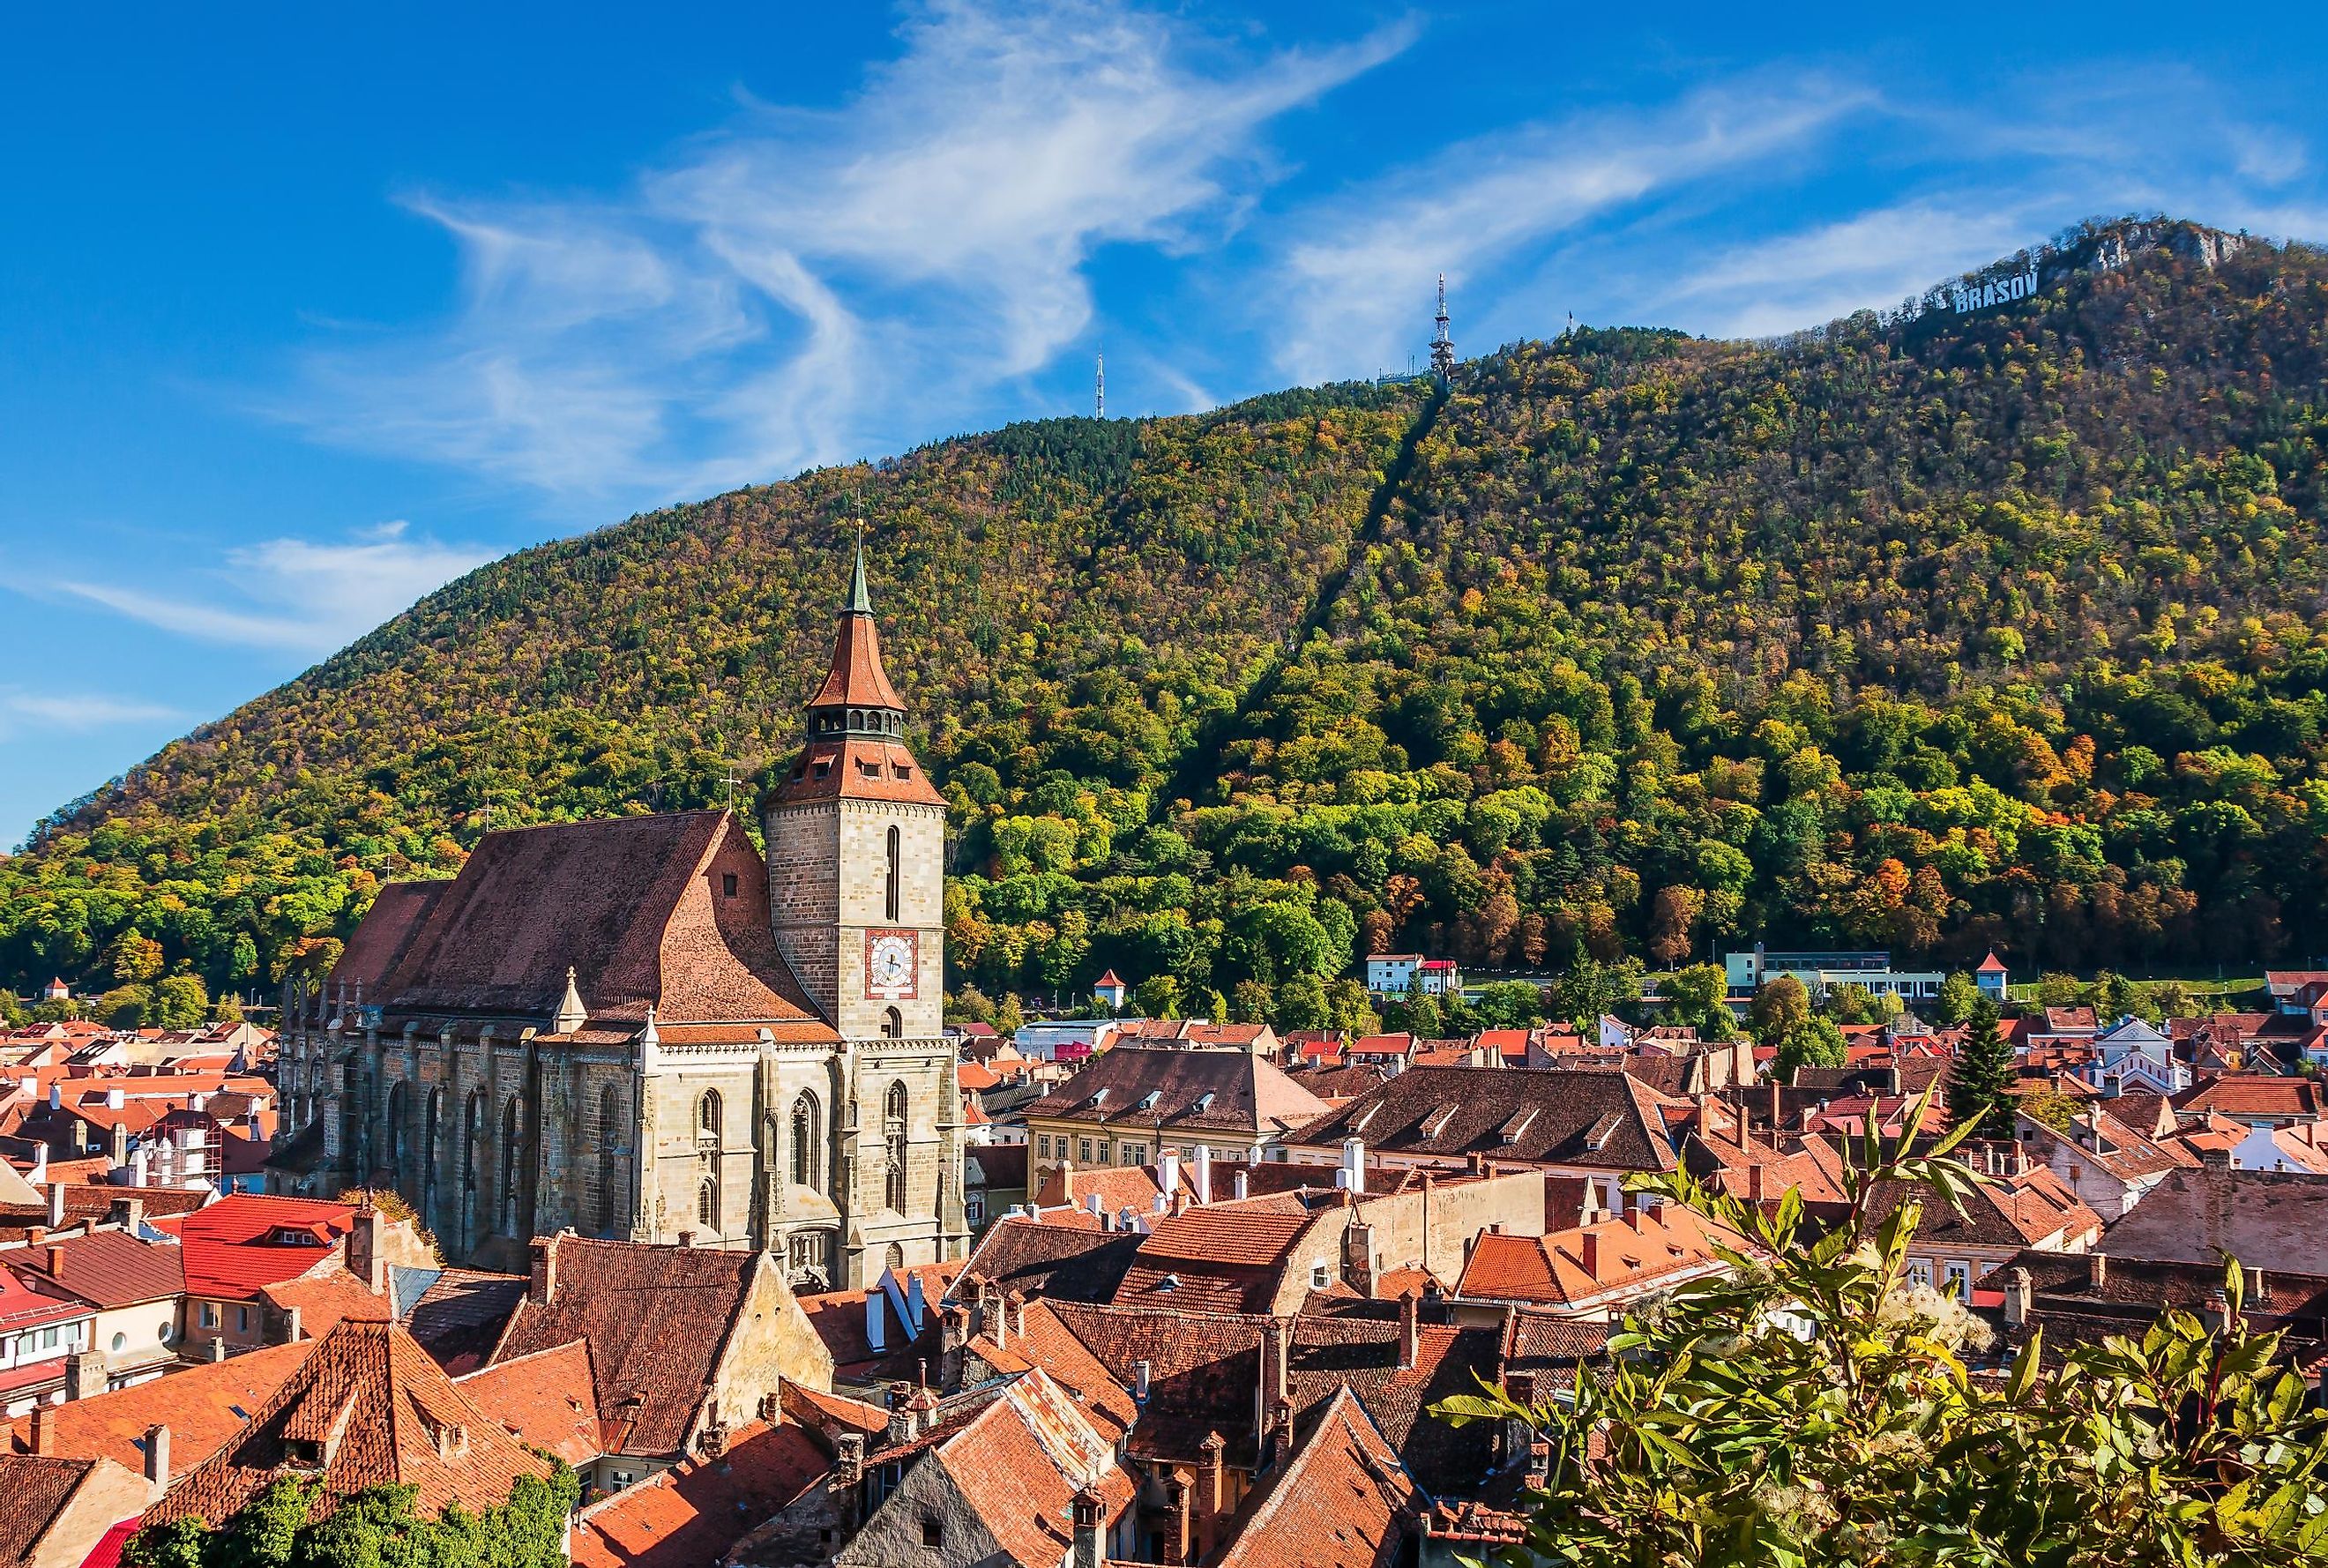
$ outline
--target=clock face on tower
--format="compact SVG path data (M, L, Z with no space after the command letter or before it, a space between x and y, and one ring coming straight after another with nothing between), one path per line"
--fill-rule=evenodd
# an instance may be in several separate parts
M869 929L865 934L864 969L866 992L871 997L892 1001L916 999L919 964L918 932L908 929Z

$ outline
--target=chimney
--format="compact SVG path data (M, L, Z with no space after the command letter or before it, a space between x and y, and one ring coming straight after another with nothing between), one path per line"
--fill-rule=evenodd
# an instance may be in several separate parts
M1172 1206L1178 1197L1180 1187L1180 1158L1177 1150L1166 1150L1160 1154L1158 1165L1158 1180L1160 1198L1165 1200L1159 1205L1159 1213Z
M1420 1300L1417 1294L1406 1294L1400 1298L1399 1370L1413 1370L1419 1362L1420 1338Z
M1134 1395L1136 1402L1144 1406L1150 1397L1152 1372L1152 1362L1143 1357L1134 1363L1135 1382Z
M136 1188L144 1188L150 1185L149 1171L150 1160L148 1151L142 1147L134 1151L129 1161L131 1172L131 1186Z
M831 1490L844 1497L853 1493L862 1479L867 1444L866 1435L860 1432L844 1432L835 1437L835 1458L831 1482Z
M1345 1228L1343 1268L1345 1278L1362 1297L1372 1299L1377 1294L1373 1226L1368 1224L1353 1222Z
M33 1156L33 1163L27 1174L27 1180L35 1187L44 1185L48 1180L47 1169L49 1152L46 1143L42 1141L35 1145Z
M221 1329L221 1333L210 1342L208 1348L210 1359L213 1362L222 1362L228 1358L228 1347Z
M1192 1177L1196 1202L1201 1206L1212 1202L1211 1183L1211 1158L1208 1145L1199 1143L1194 1150Z
M35 1456L51 1457L55 1454L56 1438L54 1427L55 1407L45 1402L34 1406L31 1420L31 1451Z
M2099 1294L2107 1285L2107 1255L2097 1253L2090 1253L2087 1254L2088 1275L2087 1287L2091 1293Z
M1073 1500L1073 1556L1071 1568L1103 1568L1102 1541L1103 1501L1096 1489L1087 1488L1076 1494Z
M1749 1165L1746 1173L1747 1197L1753 1202L1762 1202L1765 1197L1764 1187L1765 1176L1763 1165L1758 1161Z
M52 1182L48 1190L48 1226L52 1229L60 1228L63 1225L67 1196L66 1183L61 1181Z
M145 1470L150 1499L157 1501L167 1493L170 1477L170 1430L166 1424L156 1424L147 1429L144 1443Z
M108 1215L108 1223L120 1227L135 1236L144 1223L144 1207L142 1197L120 1197L113 1200Z
M1241 1167L1234 1172L1233 1189L1234 1197L1237 1200L1246 1199L1249 1195L1249 1171Z
M2004 1311L2007 1327L2020 1327L2026 1323L2033 1301L2033 1282L2030 1272L2025 1267L2015 1267L2008 1272L2005 1282Z
M386 1293L389 1263L384 1254L385 1216L367 1203L355 1214L353 1227L345 1238L345 1263L349 1272L358 1277L373 1294ZM549 1285L554 1279L554 1263L544 1259L545 1243L535 1243L534 1265L542 1288L541 1300L547 1300Z
M530 1246L530 1271L527 1299L536 1305L546 1305L553 1294L556 1280L556 1255L557 1237L534 1237ZM352 1232L350 1238L350 1268L354 1269L355 1240ZM384 1272L385 1264L383 1259L380 1265Z
M60 1244L50 1244L45 1248L45 1268L50 1276L61 1283L64 1267L65 1254L64 1248Z
M1600 1248L1598 1234L1593 1228L1587 1226L1579 1232L1581 1263L1584 1272L1597 1281Z
M1001 1293L998 1285L990 1280L981 1280L978 1285L978 1321L980 1330L993 1339L998 1347L1008 1347L1009 1329L1003 1311Z
M1210 1431L1200 1446L1209 1490L1208 1513L1216 1516L1225 1511L1226 1505L1225 1492L1225 1441L1217 1431Z
M1086 1195L1085 1206L1088 1211L1099 1220L1103 1229L1112 1228L1103 1197L1096 1190Z
M65 1396L68 1401L77 1401L105 1391L104 1364L100 1354L95 1351L76 1351L65 1358Z
M1187 1564L1196 1561L1193 1519L1194 1487L1176 1474L1166 1484L1165 1489L1169 1523L1159 1546L1160 1560L1166 1564Z
M1006 1304L1011 1332L1023 1338L1025 1331L1026 1296L1021 1292L1014 1290L1008 1295Z
M106 1090L105 1105L108 1110L118 1111L126 1108L126 1095L124 1091L117 1086Z
M1343 1145L1343 1166L1344 1178L1339 1184L1354 1195L1363 1195L1365 1191L1365 1166L1366 1146L1362 1139L1353 1137L1345 1140Z

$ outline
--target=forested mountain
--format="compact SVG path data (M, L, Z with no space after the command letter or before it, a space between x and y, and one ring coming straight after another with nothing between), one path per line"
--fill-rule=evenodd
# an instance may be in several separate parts
M1443 948L1477 965L1554 966L1633 952L1664 962L1732 939L1875 944L1954 961L2001 945L2023 966L2286 957L2328 948L2328 257L2158 222L2076 230L2048 254L2036 294L1976 311L1863 315L1782 343L1716 343L1629 329L1520 344L1465 365L1450 395L1420 384L1289 391L1197 418L1028 424L651 515L486 567L43 825L26 854L0 864L0 984L122 982L129 1007L174 969L246 990L328 961L380 878L449 874L485 825L718 802L792 745L862 519L889 658L958 830L949 927L959 975L989 989L1079 986L1105 965L1306 1019L1356 950Z

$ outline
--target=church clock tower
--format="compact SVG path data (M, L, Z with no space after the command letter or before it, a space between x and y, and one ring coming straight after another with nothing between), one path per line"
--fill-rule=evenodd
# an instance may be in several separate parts
M883 669L860 546L827 675L807 708L807 744L765 800L764 822L773 926L777 944L811 999L846 1040L936 1039L942 1036L944 803L903 739L905 707Z

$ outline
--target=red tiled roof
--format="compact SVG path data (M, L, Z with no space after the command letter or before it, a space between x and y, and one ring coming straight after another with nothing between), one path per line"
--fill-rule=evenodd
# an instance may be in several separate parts
M341 1267L313 1276L303 1276L260 1288L258 1297L274 1306L300 1312L300 1330L305 1338L321 1338L342 1320L388 1321L395 1318L394 1303L384 1294L373 1293L362 1280Z
M134 1470L143 1470L143 1437L152 1426L162 1423L171 1428L173 1469L181 1472L200 1463L241 1430L249 1413L262 1407L315 1348L313 1341L251 1350L221 1362L204 1362L150 1381L59 1405L51 1413L52 1441L56 1452L80 1457L108 1457ZM11 1452L30 1451L30 1417L14 1421L8 1435Z
M455 1380L465 1394L521 1441L553 1453L577 1469L599 1456L601 1425L594 1402L595 1381L587 1346L578 1339L568 1344L503 1360Z
M320 1444L324 1458L320 1472L324 1496L340 1499L374 1485L397 1484L416 1488L415 1511L429 1517L455 1504L474 1513L504 1503L520 1477L547 1475L550 1462L519 1442L465 1395L408 1334L395 1325L347 1321L322 1340L234 1439L191 1469L145 1516L148 1525L192 1516L214 1523L226 1519L279 1473L315 1473L293 1443Z
M542 1243L553 1250L553 1288L546 1304L528 1297L520 1302L492 1358L493 1363L585 1339L589 1343L596 1409L601 1419L628 1423L619 1451L646 1456L680 1451L709 1393L717 1362L765 1254L606 1241L562 1235Z
M883 800L939 805L944 803L911 752L900 742L854 735L838 741L816 741L805 747L773 793L781 802L843 798Z
M2173 1103L2180 1112L2220 1113L2234 1117L2250 1115L2317 1119L2328 1113L2318 1082L2308 1078L2255 1074L2226 1074L2201 1083L2173 1096Z
M185 1291L180 1246L141 1241L122 1231L99 1230L4 1254L8 1268L27 1281L45 1282L104 1310L175 1298Z
M1713 1247L1715 1241L1743 1251L1744 1240L1723 1232L1685 1207L1667 1204L1646 1215L1639 1213L1540 1237L1487 1233L1478 1237L1457 1289L1460 1297L1571 1307L1615 1292L1639 1291L1723 1266Z
M189 1214L148 1220L154 1227L180 1236L188 1294L228 1300L254 1298L262 1287L298 1277L335 1256L338 1241L353 1228L355 1210L352 1205L312 1199L242 1194L229 1196Z
M733 1432L718 1454L690 1460L584 1509L572 1534L569 1554L576 1568L698 1568L720 1561L743 1535L765 1523L822 1479L830 1465L818 1443L797 1425L752 1422Z
M1386 1568L1403 1560L1403 1515L1421 1500L1420 1491L1350 1387L1345 1385L1333 1396L1320 1420L1281 1472L1219 1560L1219 1568L1307 1568L1325 1563L1338 1568Z
M15 1565L54 1562L53 1551L64 1543L45 1543L42 1540L95 1465L92 1460L0 1454L0 1564Z
M1168 1131L1274 1132L1280 1127L1301 1123L1328 1108L1272 1063L1242 1049L1120 1046L1095 1057L1065 1082L1022 1109L1026 1118L1108 1122Z

